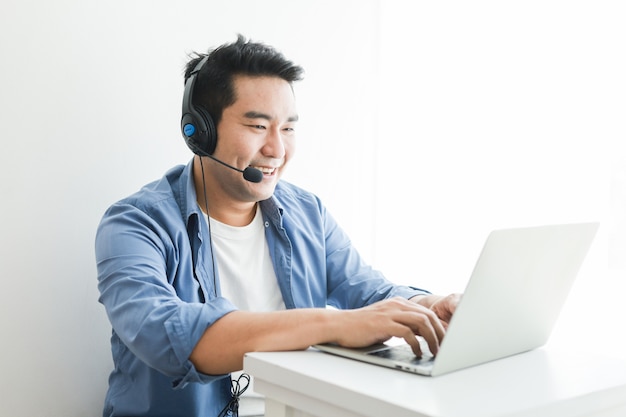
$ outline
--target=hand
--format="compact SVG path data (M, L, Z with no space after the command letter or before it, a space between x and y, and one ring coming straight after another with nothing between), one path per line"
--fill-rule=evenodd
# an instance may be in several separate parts
M450 321L460 301L462 294L454 293L446 296L430 295L413 297L411 300L432 310L442 322L443 326L447 329Z
M418 356L423 355L416 335L421 335L427 341L430 351L435 355L438 351L439 345L445 334L445 328L433 310L427 307L400 297L384 300L360 309L341 311L340 335L336 342L342 346L351 347L362 347L384 342L392 337L401 337L411 346L414 353Z

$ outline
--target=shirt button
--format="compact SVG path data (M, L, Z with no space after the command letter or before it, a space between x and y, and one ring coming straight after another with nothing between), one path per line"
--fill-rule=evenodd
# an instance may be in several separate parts
M266 228L269 227L269 222L267 221L266 220L264 224Z

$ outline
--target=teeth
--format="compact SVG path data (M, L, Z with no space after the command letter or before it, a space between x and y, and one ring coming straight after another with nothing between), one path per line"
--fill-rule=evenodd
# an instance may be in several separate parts
M265 174L270 174L274 172L275 170L275 168L259 167L254 167L254 168L259 170Z

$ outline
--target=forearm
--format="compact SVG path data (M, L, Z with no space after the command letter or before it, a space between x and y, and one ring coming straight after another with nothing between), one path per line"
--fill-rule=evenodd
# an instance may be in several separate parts
M436 354L439 343L443 338L445 330L436 314L420 302L431 303L431 296L425 299L417 299L413 302L400 297L384 300L362 308L349 310L315 309L294 309L275 312L259 313L236 311L227 314L208 327L190 355L190 360L200 372L207 374L221 374L242 369L244 353L255 351L276 351L305 349L314 344L331 342L350 347L363 347L384 341L392 337L402 337L411 345L416 354L421 354L419 343L414 335L422 335L428 343L431 351Z
M274 351L306 349L313 344L334 341L337 337L337 329L333 316L340 314L337 310L320 309L297 309L274 312L258 313L239 311L231 312L217 321L207 329L190 356L190 360L199 371L208 374L222 374L242 369L243 363L243 357L246 352L259 351Z

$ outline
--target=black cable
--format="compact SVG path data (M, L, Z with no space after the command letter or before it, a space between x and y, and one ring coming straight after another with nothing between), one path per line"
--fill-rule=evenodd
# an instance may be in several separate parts
M237 380L231 380L231 400L227 404L222 410L218 416L219 417L223 417L227 416L231 417L238 417L239 401L240 396L246 391L250 383L250 377L247 373L242 373Z
M199 157L200 161L202 177L204 197L205 209L207 215L207 219L209 235L209 246L211 255L212 269L214 292L215 297L217 297L216 277L215 264L214 250L212 242L212 237L210 216L209 212L205 176L202 157Z
M218 416L219 417L223 417L227 416L232 417L238 417L239 401L240 396L246 391L250 383L250 376L243 372L236 381L231 379L231 399L222 410ZM207 215L207 219L209 235L209 244L211 255L214 291L215 297L217 297L216 277L215 264L215 259L213 250L211 226L210 216L209 212L205 177L202 157L200 157L200 161L202 177L204 197L205 209Z

